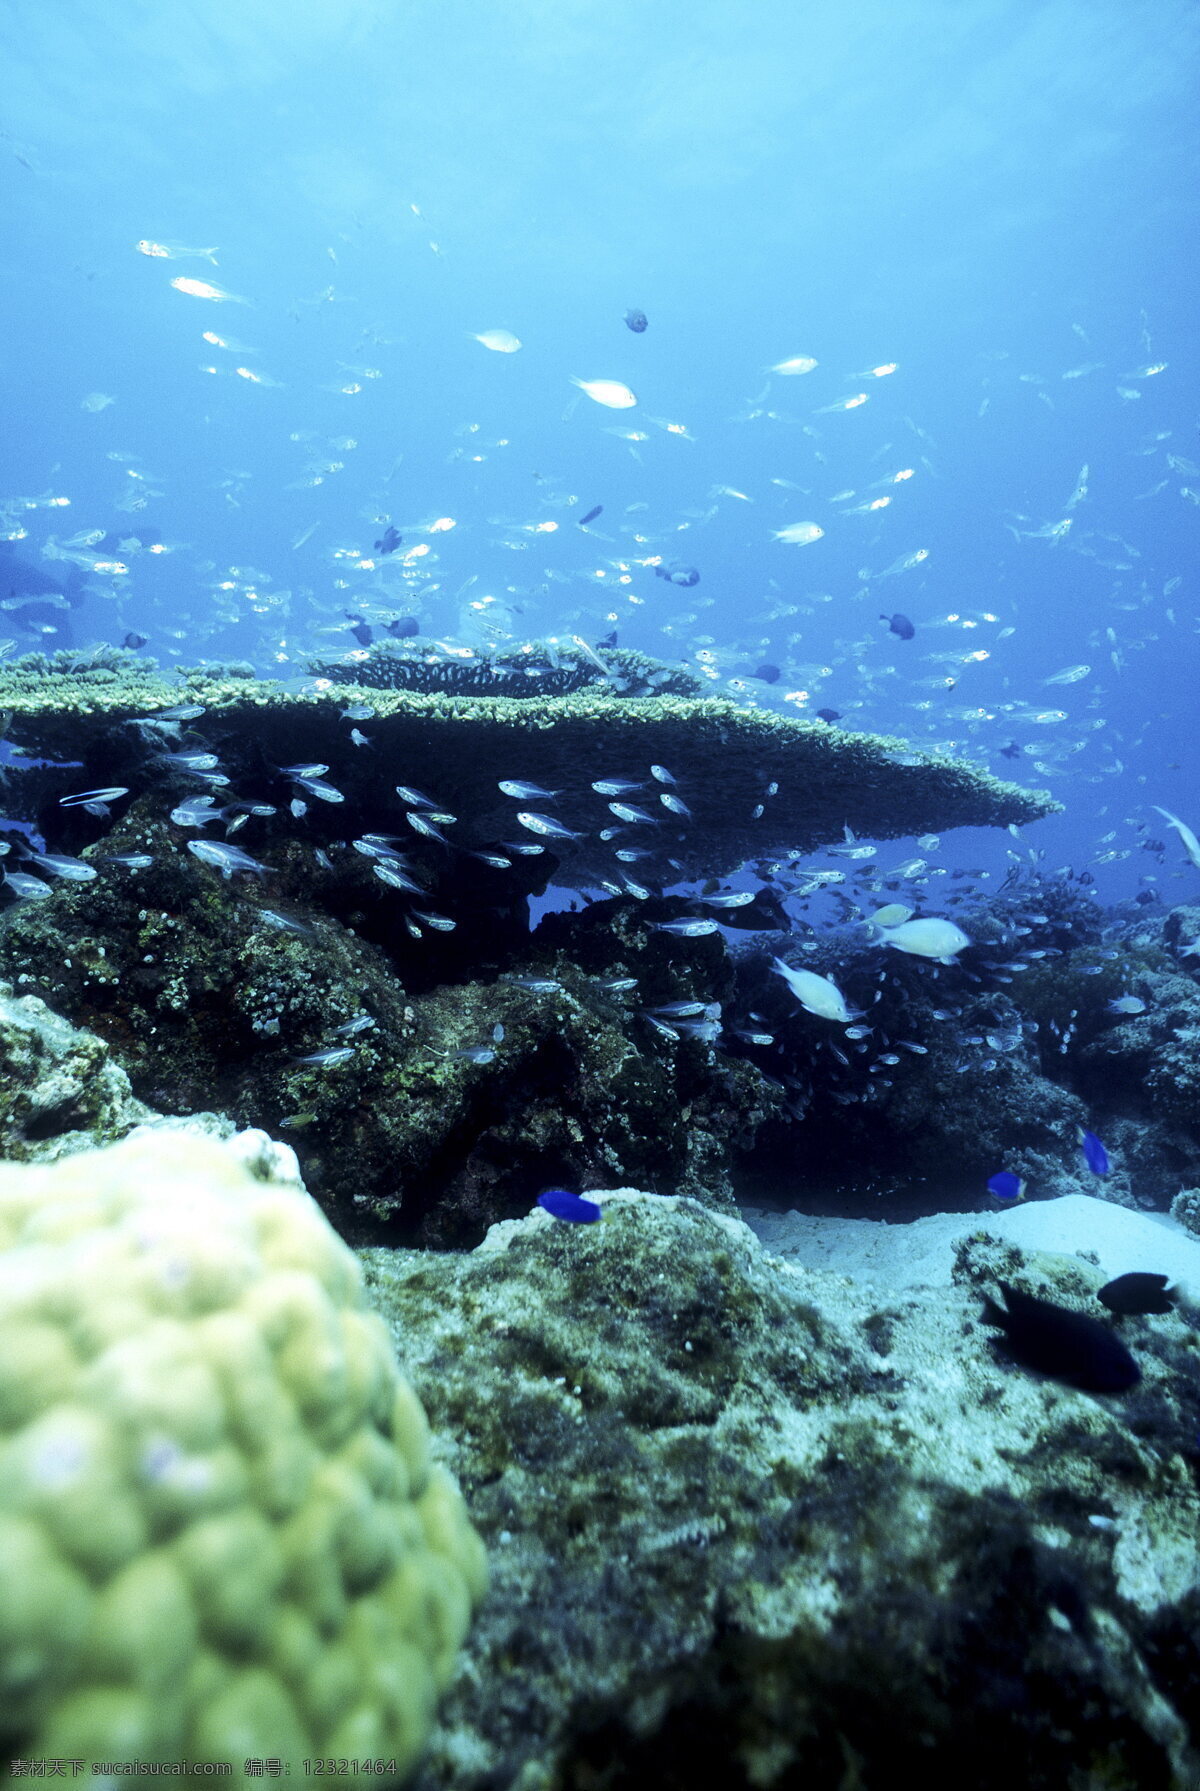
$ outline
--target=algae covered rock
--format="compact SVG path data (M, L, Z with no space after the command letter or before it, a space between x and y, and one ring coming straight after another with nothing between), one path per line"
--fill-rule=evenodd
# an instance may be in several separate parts
M580 889L612 874L620 827L593 781L616 777L644 783L652 824L623 822L671 879L725 874L750 858L787 850L803 852L842 839L845 825L878 840L953 827L1022 824L1054 811L1053 799L896 739L844 731L699 695L622 695L606 679L533 702L495 691L373 689L362 726L367 747L351 743L345 688L326 677L291 683L196 672L173 684L137 668L49 668L39 659L0 668L0 708L9 713L8 737L23 753L80 764L54 787L39 770L30 785L52 851L55 832L83 824L77 811L55 811L57 792L122 785L137 794L164 781L160 719L184 704L196 711L183 724L187 748L217 753L234 792L277 803L281 816L264 837L299 837L317 845L363 832L405 829L405 805L395 786L419 787L453 817L454 847L492 852L520 835L519 803L498 790L498 780L521 780L560 792L554 815L574 835L545 838L540 880ZM326 764L341 801L312 803L301 827L286 810L292 788L281 768L298 761ZM21 771L8 770L4 782L12 812L21 814ZM664 791L650 774L653 764L669 770L675 786Z
M980 1292L998 1275L1078 1305L1093 1299L1101 1272L1069 1258L1026 1264L1019 1251L978 1240L961 1252L955 1289L886 1295L770 1257L744 1225L688 1200L625 1192L601 1196L601 1223L561 1224L542 1212L499 1226L469 1256L364 1251L368 1282L488 1540L494 1582L418 1781L419 1791L712 1784L787 1788L909 1782L1010 1791L1014 1783L1189 1791L1197 1769L1197 1556L1195 1337L1178 1314L1126 1326L1144 1378L1122 1398L1098 1399L1016 1369L980 1322Z
M348 1756L398 1782L416 1762L484 1580L484 1555L449 1473L431 1462L425 1417L394 1359L383 1325L363 1307L359 1269L297 1181L291 1155L259 1139L240 1154L211 1140L157 1132L43 1167L0 1166L0 1735L10 1756L242 1763L254 1755L286 1760L294 1777L320 1756Z

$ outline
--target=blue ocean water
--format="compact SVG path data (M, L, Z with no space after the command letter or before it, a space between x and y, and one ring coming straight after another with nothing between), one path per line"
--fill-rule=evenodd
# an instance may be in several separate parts
M7 6L3 135L6 420L0 452L10 650L137 639L166 664L249 657L262 672L300 674L310 651L353 651L349 616L407 615L442 642L606 635L702 671L714 693L938 745L1055 795L1066 810L1022 836L956 834L939 862L1004 868L1008 851L1091 872L1106 898L1150 886L1180 900L1196 879L1152 805L1199 823L1194 734L1200 457L1195 346L1197 17L1190 7L975 2L732 7L726 1L387 5L378 0L124 5ZM612 410L571 380L622 382L637 404ZM66 594L30 608L30 566ZM696 568L690 588L653 576L656 561ZM776 537L800 522L824 531L803 546ZM394 556L372 549L390 523L404 539ZM900 611L915 627L903 640L879 618ZM479 342L495 330L520 340L510 353Z

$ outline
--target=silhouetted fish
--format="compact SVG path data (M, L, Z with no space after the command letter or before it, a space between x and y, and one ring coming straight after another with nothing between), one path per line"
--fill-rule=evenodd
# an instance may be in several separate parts
M905 640L913 639L915 632L915 627L909 618L900 612L896 612L891 615L881 614L880 619L888 622L890 632Z

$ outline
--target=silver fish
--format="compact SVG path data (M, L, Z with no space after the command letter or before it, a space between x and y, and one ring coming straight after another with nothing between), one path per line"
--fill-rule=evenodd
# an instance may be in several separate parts
M610 802L607 807L618 819L631 823L659 824L659 818L648 814L642 810L627 804L616 802Z
M80 859L63 855L32 854L33 861L52 875L70 881L84 882L93 880L99 875L93 866Z
M591 787L596 793L606 796L618 797L632 793L644 787L644 782L636 782L631 780L616 778L598 780L592 783Z
M507 796L521 800L553 800L561 793L556 790L547 790L533 783L516 780L503 780L498 783L499 790Z
M659 923L651 923L654 930L685 938L695 938L713 934L719 932L719 924L713 919L680 919Z
M296 1066L331 1067L345 1062L355 1054L355 1049L352 1045L328 1048L294 1058L290 1061Z
M268 871L268 866L252 858L240 848L227 843L200 839L187 841L188 850L203 862L218 868L227 879L237 870L264 873Z
M301 763L280 768L282 773L297 780L322 777L329 771L329 765L322 763Z
M52 893L51 886L40 879L25 873L11 872L4 875L2 887L6 889L19 898L40 898L49 897Z
M345 800L343 793L335 787L316 776L301 776L294 779L295 783L310 795L329 803L339 803Z
M516 817L519 823L531 832L549 837L575 840L585 836L573 831L552 818L522 810Z

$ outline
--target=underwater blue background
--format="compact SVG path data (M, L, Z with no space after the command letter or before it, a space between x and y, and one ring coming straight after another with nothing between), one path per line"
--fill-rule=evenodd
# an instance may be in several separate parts
M1149 877L1169 902L1188 898L1197 879L1153 803L1199 826L1197 535L1200 517L1196 319L1200 20L1191 6L912 0L900 4L556 3L104 3L7 4L0 175L6 224L0 506L13 555L53 576L67 564L42 554L96 529L139 543L35 635L17 603L0 617L15 652L141 636L165 665L249 657L263 673L302 675L307 653L353 650L346 613L382 604L444 642L604 635L710 672L715 693L935 744L1054 794L1067 810L1022 836L954 834L929 861L1003 869L1009 851L1092 872L1104 897L1130 896ZM627 382L638 406L609 411L572 387L571 376ZM138 240L214 249L217 263L139 254ZM653 557L696 566L700 584L683 590L653 575ZM211 282L236 297L222 303L172 289L173 277ZM826 532L800 548L771 534L804 519ZM405 546L385 563L370 546L390 520ZM519 353L490 353L474 335L515 331ZM905 642L878 618L898 609L917 627ZM793 378L769 369L802 354L819 365ZM632 306L650 321L637 335L622 320ZM879 576L922 548L918 566ZM573 524L602 503L587 535Z

